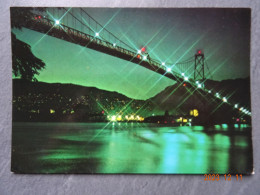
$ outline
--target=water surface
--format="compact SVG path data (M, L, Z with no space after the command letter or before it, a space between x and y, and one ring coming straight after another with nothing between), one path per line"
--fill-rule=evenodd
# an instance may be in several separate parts
M206 128L201 126L187 127L168 127L155 124L133 123L22 123L13 123L12 171L20 173L128 173L185 174L222 173L249 173L252 169L252 150L250 134L240 133L251 130L246 125L236 126L219 125L211 128ZM229 134L230 131L238 133Z

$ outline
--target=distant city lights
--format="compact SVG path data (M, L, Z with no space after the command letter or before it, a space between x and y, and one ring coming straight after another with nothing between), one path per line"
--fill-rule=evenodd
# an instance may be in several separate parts
M141 115L136 115L136 116L132 114L133 115L128 116L130 115L121 116L123 115L108 115L107 118L109 121L113 122L117 122L132 121L144 121L144 117L140 116Z
M118 120L116 121L121 121L122 120L122 116L120 115L118 115L116 119Z
M130 120L134 120L134 115L131 115L129 119Z

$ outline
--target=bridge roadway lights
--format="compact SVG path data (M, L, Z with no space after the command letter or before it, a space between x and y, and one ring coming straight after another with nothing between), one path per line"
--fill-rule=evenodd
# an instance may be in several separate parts
M133 56L118 50L108 48L95 42L90 39L85 37L89 37L86 34L84 39L82 36L80 38L74 31L74 29L65 26L64 28L67 28L67 32L62 29L58 28L54 28L50 29L53 25L54 24L50 21L43 23L35 23L35 21L31 21L33 22L29 22L23 27L33 30L46 34L46 33L50 36L83 46L83 47L88 46L88 48L114 56L131 62L142 66L153 71L165 76L173 80L181 82L184 81L184 78L181 78L173 74L172 75L172 70L169 66L166 70L167 74L165 74L165 69L157 66L153 64L146 61L141 61L137 58L133 58ZM60 25L60 21L57 20L57 24L58 22ZM161 63L165 64L165 61ZM98 34L95 35L100 35L97 31Z
M56 25L60 28L51 28L57 23L61 24L60 23L60 21L52 20L48 20L45 22L35 22L35 20L32 20L23 25L23 26L28 29L43 33L56 38L86 47L97 51L113 56L117 57L124 60L129 61L133 63L138 64L152 71L157 72L157 73L165 76L175 81L182 82L184 79L172 74L172 70L169 66L167 73L167 69L161 68L155 64L140 60L132 55L127 53L125 53L121 50L116 49L112 49L109 47L102 45L101 46L102 40L98 40L101 42L99 43L96 42L91 39L94 36L83 34L79 36L79 35L75 29L65 26L63 27L67 30L65 32L60 25ZM83 39L82 35L85 36Z

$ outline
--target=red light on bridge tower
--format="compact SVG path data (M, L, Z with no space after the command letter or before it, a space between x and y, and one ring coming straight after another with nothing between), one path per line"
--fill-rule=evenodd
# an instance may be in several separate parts
M146 47L142 47L141 50L142 53L146 52Z
M203 51L200 49L198 50L197 51L197 55L203 55Z

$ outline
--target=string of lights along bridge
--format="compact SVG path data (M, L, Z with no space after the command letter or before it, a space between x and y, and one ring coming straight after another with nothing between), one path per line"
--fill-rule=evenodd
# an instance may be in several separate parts
M70 8L49 8L44 12L39 12L35 11L35 16L23 25L25 26L23 27L40 32L53 37L89 48L115 57L132 62L158 73L175 81L184 87L189 86L195 89L203 95L223 103L230 105L234 109L239 109L242 115L247 115L251 116L251 112L246 108L242 107L239 103L232 103L228 101L229 97L222 97L220 92L218 92L213 89L207 89L203 86L206 80L205 75L211 75L203 51L199 49L195 55L185 60L173 63L166 61L161 61L151 57L145 46L138 48L121 40L111 32L106 29L106 25L102 25L87 13L86 9L77 8L77 10Z

